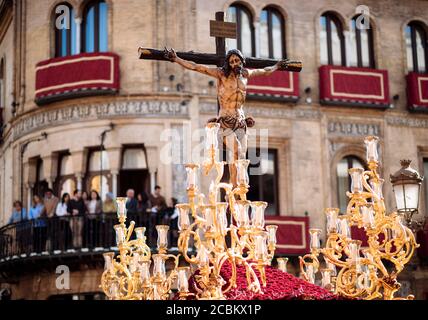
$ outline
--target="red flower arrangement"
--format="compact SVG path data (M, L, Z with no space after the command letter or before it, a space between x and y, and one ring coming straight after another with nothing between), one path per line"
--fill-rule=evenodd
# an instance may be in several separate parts
M266 274L266 287L261 286L263 293L255 293L247 289L247 284L245 267L241 265L237 265L237 278L236 282L237 286L229 291L225 294L227 300L339 300L344 298L334 294L327 290L290 274L268 266L265 268ZM227 283L232 274L232 269L230 263L225 263L222 268L220 274ZM196 284L193 274L189 280L189 288L193 294L197 291L194 289ZM261 280L259 272L255 270L260 282ZM191 300L193 297L189 297Z

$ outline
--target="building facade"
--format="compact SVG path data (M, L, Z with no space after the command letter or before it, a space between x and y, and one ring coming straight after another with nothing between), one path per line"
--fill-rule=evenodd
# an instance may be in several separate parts
M77 189L100 191L102 197L108 192L123 196L128 188L150 193L155 185L160 185L167 200L172 198L185 199L185 176L182 164L193 160L201 140L195 132L216 114L217 107L215 82L206 76L192 73L173 63L138 59L138 47L159 48L172 47L179 51L215 53L215 40L210 36L209 23L218 11L225 11L227 20L238 22L238 38L226 40L227 48L237 47L247 56L276 59L287 58L303 61L303 71L297 75L289 73L286 81L278 77L251 84L245 109L256 121L249 147L253 150L264 148L267 166L262 175L251 176L252 196L269 202L268 214L283 216L309 216L310 227L325 229L324 207L346 207L346 192L349 186L348 168L365 165L365 150L363 140L366 135L378 135L381 141L381 172L385 180L400 167L399 159L408 158L421 174L428 173L428 106L428 18L428 1L367 0L365 10L354 0L341 1L325 0L310 1L284 0L215 1L195 0L108 0L102 1L68 0L12 1L2 0L0 4L0 125L0 227L8 224L15 200L21 200L28 209L34 196L51 187L57 195ZM27 272L20 276L9 270L1 285L11 288L13 298L44 299L62 294L97 292L102 266L90 259L98 254L94 253L78 264L72 255L45 266L37 273ZM428 273L418 260L413 271L403 275L405 287L422 300L428 291ZM55 267L60 264L73 264L70 291L55 288ZM388 211L393 211L395 206L391 185L386 181L384 191ZM428 208L428 189L424 186L418 219L423 220ZM21 265L25 271L26 259L18 257L17 261L2 261ZM361 21L362 9L369 18Z

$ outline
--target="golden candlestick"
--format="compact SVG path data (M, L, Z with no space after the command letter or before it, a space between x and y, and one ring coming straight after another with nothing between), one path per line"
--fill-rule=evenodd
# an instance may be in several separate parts
M327 208L325 212L327 219L327 237L324 249L319 247L319 230L311 230L311 253L300 258L300 267L302 275L307 281L314 282L320 265L319 256L323 257L326 267L321 269L323 286L340 295L350 298L375 299L379 298L387 300L400 299L414 299L413 294L403 298L393 297L400 287L397 277L411 258L418 245L412 231L402 223L402 216L394 212L387 215L382 190L383 180L377 171L379 166L377 149L378 137L370 136L365 139L367 151L368 170L357 168L348 169L351 177L351 192L347 192L347 196L350 198L345 215L339 216L339 208ZM368 240L368 247L361 250L361 241L352 239L350 232L350 226L356 226L364 229ZM393 265L393 270L389 270L385 265L385 261L389 261Z

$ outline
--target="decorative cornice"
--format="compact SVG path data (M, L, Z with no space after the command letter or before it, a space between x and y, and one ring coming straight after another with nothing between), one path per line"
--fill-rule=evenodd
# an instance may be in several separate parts
M19 119L13 124L13 139L15 140L34 131L53 126L62 125L79 121L84 121L102 119L121 118L125 117L158 118L176 117L185 118L189 117L188 105L173 101L124 101L120 102L116 102L85 105L73 105L51 110L43 108Z
M356 122L342 121L335 120L333 121L328 121L327 132L329 136L348 136L355 137L372 135L377 136L381 136L381 126L376 123L360 123Z
M278 107L274 108L270 107L264 107L246 106L244 108L247 115L254 117L276 118L287 119L297 119L316 120L320 120L321 116L321 112L318 110L307 109L297 108L288 108ZM202 103L200 106L201 113L208 114L216 114L217 110L217 105L212 103Z
M422 119L405 117L405 116L401 117L393 116L387 116L386 118L386 122L388 125L397 126L411 127L420 128L428 128L428 119Z

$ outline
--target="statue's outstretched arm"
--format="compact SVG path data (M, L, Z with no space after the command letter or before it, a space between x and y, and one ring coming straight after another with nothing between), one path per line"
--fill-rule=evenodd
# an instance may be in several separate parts
M254 70L247 69L247 77L262 76L270 75L272 73L277 70L289 71L300 72L302 68L302 64L301 61L297 61L286 59L277 62L274 66L258 69L252 69Z
M204 65L198 64L192 61L189 61L179 58L176 53L174 49L169 49L165 48L165 55L170 61L175 62L187 69L208 75L213 77L218 78L220 74L220 70L216 67L208 67Z

